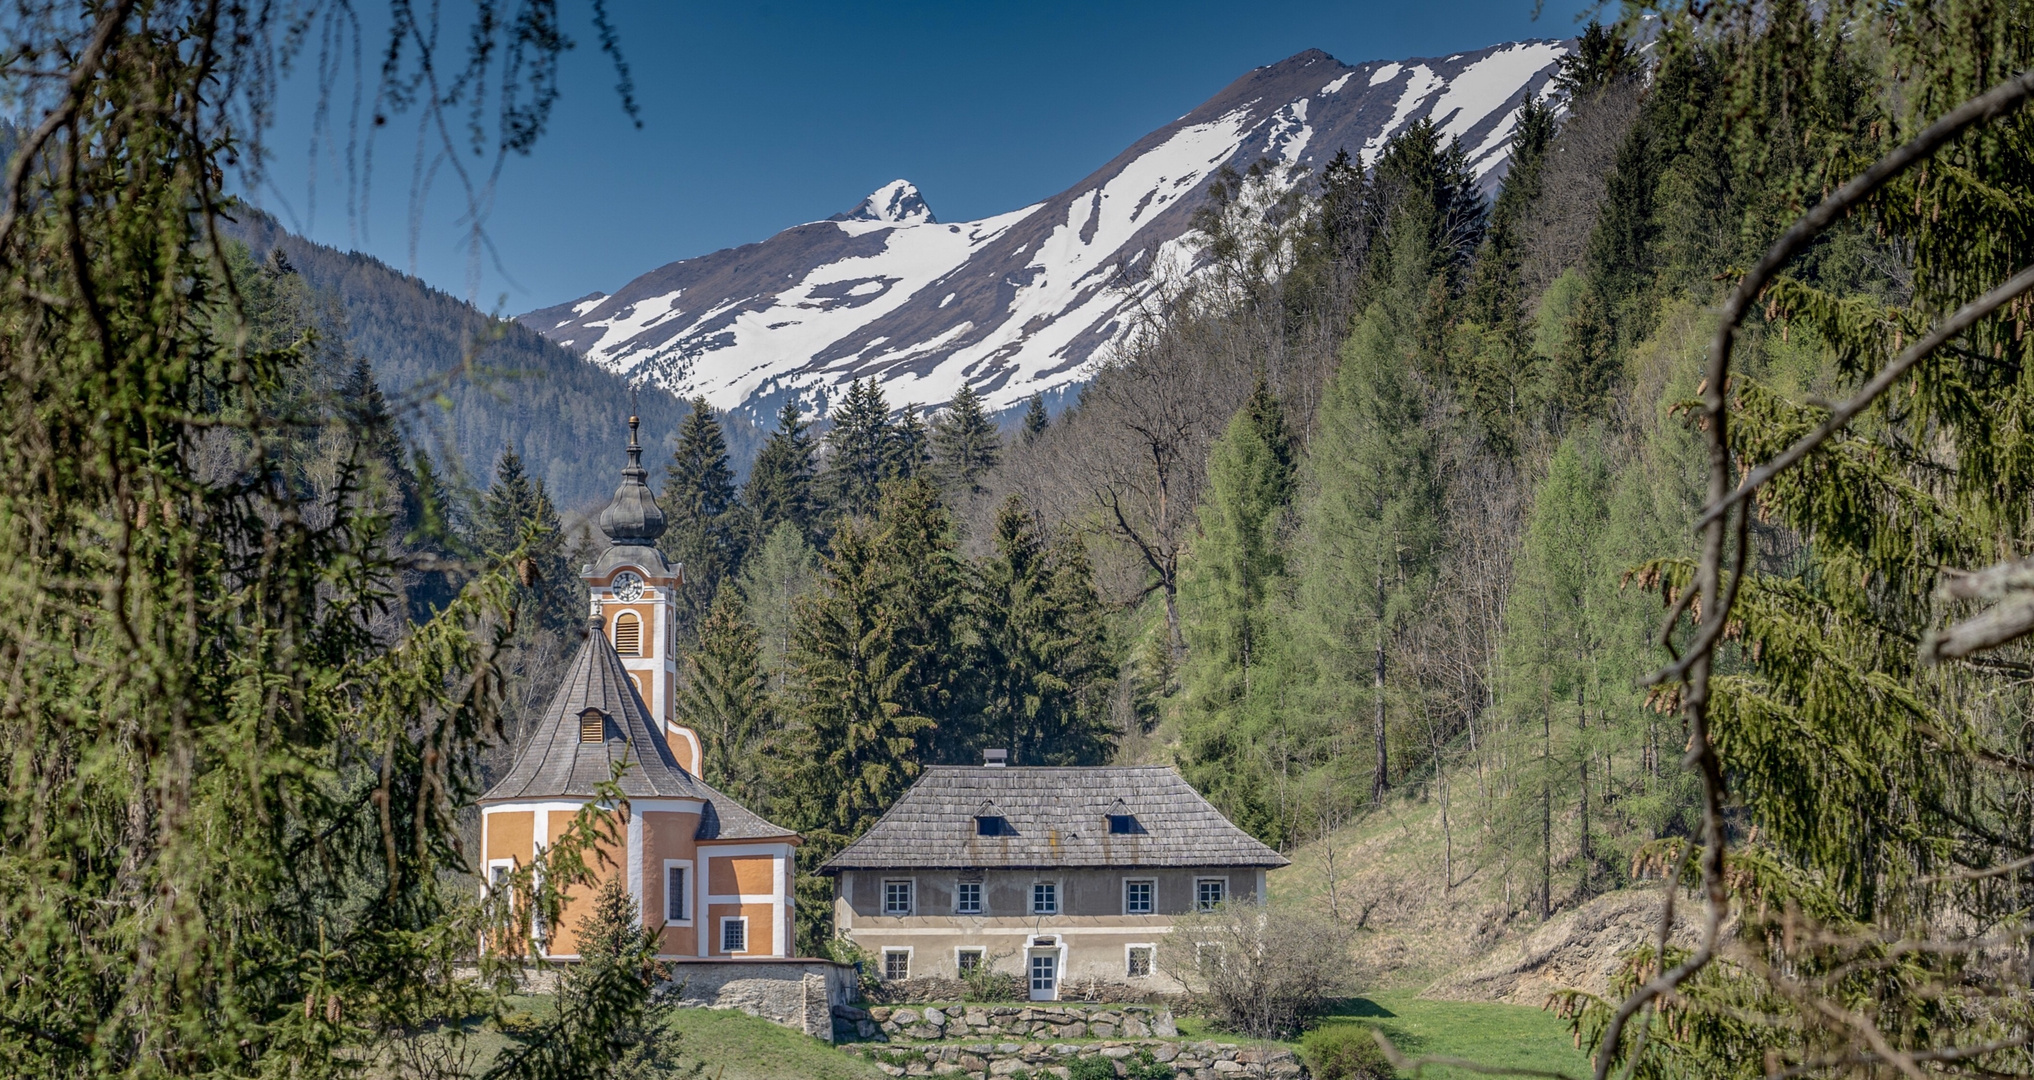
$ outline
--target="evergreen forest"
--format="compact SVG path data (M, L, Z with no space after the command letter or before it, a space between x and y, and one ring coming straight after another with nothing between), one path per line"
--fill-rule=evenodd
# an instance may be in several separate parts
M703 736L706 781L800 834L800 952L835 951L825 859L862 834L925 769L1008 749L1013 765L1171 764L1244 829L1285 853L1408 803L1439 813L1446 887L1474 872L1502 882L1503 921L1529 927L1616 889L1655 889L1665 907L1658 939L1623 953L1611 993L1553 1001L1603 1077L2001 1076L2033 1073L2034 708L2034 341L2034 8L2017 0L1930 0L1906 6L1737 1L1636 6L1581 33L1548 98L1523 106L1502 178L1486 185L1436 124L1417 121L1365 158L1346 148L1317 173L1271 160L1217 176L1195 218L1203 246L1192 273L1151 271L1134 326L1070 405L998 422L972 388L929 411L857 381L824 418L785 405L770 432L738 431L703 400L648 405L672 427L657 488L667 557L683 565L680 719ZM620 473L623 418L573 418L608 438L509 447L472 483L406 417L423 402L380 385L362 317L340 287L244 229L229 236L220 170L258 142L276 57L303 42L268 5L33 3L1 74L22 104L0 216L0 417L0 738L8 747L0 838L0 1056L24 1076L341 1075L438 1018L502 1013L516 958L472 954L477 938L594 881L588 853L613 824L589 812L508 890L473 898L474 804L585 633L579 569L600 541L557 489ZM467 89L426 90L436 37L395 35L385 105L476 119L454 141L484 158L527 152L542 134L563 41L542 5L474 24ZM492 1076L630 1075L661 1050L642 1043L654 951L611 888L597 963L567 981L557 1011ZM409 1071L458 1072L457 1040ZM631 110L622 43L601 36Z

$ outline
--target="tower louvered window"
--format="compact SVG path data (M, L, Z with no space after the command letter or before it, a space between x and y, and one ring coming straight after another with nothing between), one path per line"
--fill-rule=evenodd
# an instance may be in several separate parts
M613 633L613 643L618 655L632 657L641 655L641 621L635 613L623 612L615 621Z
M581 742L586 743L597 743L605 740L605 717L597 710L589 709L581 714Z

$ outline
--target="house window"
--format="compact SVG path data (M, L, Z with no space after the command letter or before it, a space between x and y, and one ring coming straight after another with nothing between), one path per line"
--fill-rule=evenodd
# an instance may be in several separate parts
M983 949L975 948L963 948L956 951L956 964L958 973L964 978L982 969L985 953Z
M997 815L979 815L975 818L976 826L976 832L978 836L992 837L1014 835L1005 817Z
M1154 948L1149 945L1131 945L1127 949L1126 977L1135 978L1149 977L1153 971L1153 960Z
M582 743L598 743L603 741L605 736L605 716L597 709L586 709L581 716L580 736Z
M1129 915L1152 914L1155 910L1155 882L1151 880L1126 880L1124 884L1124 914Z
M721 951L728 953L738 953L747 951L746 929L747 925L747 917L726 917L721 920Z
M683 922L686 918L686 867L667 865L665 896L666 920L670 922Z
M956 885L955 902L955 913L960 914L971 914L978 915L983 913L982 894L982 884L978 882L961 882Z
M1124 814L1109 814L1108 819L1108 832L1113 835L1131 835L1139 832L1138 822L1134 815Z
M883 914L893 916L907 916L913 913L913 882L909 880L885 881L883 885Z
M909 950L885 950L883 954L883 978L887 981L901 981L908 980L910 976L910 955Z
M1226 898L1226 879L1216 878L1196 879L1195 887L1196 909L1202 911L1209 911L1221 904Z
M489 887L489 893L498 892L508 887L512 873L511 865L504 863L490 866Z
M1032 886L1031 914L1058 914L1057 888L1056 883L1048 882L1039 882Z

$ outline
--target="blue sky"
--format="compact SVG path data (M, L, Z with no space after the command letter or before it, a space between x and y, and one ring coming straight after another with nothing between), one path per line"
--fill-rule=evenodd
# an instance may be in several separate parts
M875 187L898 176L915 182L940 219L959 221L1014 209L1067 188L1149 131L1183 114L1250 69L1316 46L1346 62L1442 55L1520 38L1571 36L1586 2L1548 0L1535 21L1532 0L1306 3L1285 0L890 3L679 4L609 1L641 101L641 130L624 115L584 5L567 3L567 30L578 44L563 66L561 98L548 131L529 156L510 158L499 180L487 232L494 246L473 286L456 185L441 179L425 201L411 199L415 117L397 116L375 142L366 215L348 215L329 149L313 188L309 153L315 95L309 55L287 87L270 139L271 177L256 199L291 227L329 244L366 251L486 308L515 313L616 287L665 262L764 238L782 228L849 209ZM452 3L447 22L461 18L464 5Z

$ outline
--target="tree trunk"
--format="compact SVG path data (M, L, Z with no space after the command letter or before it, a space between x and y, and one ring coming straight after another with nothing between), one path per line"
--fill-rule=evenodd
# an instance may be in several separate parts
M1539 901L1540 916L1544 919L1551 915L1551 710L1549 701L1543 711L1543 748L1541 776L1542 798L1542 877Z
M1375 652L1375 663L1373 685L1374 702L1373 719L1373 731L1375 747L1375 764L1372 796L1374 805L1381 805L1389 786L1384 697L1385 649L1383 631L1380 623Z

